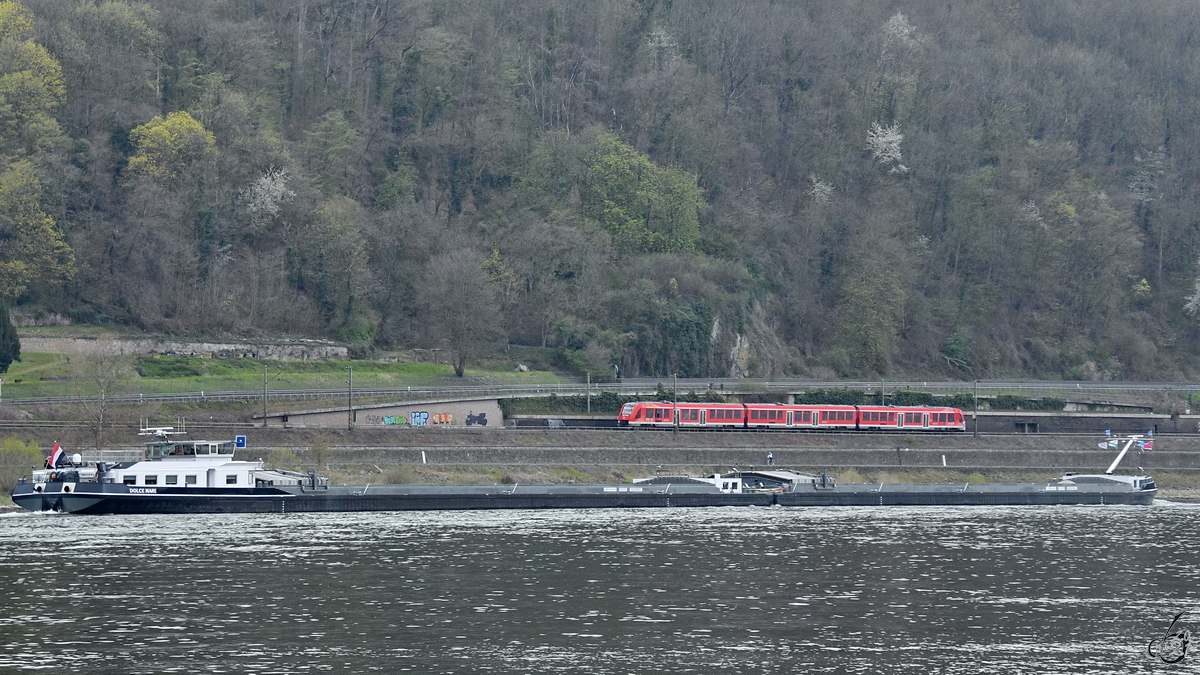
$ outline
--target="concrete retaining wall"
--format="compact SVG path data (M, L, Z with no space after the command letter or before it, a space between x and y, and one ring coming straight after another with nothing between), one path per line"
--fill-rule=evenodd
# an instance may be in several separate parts
M289 428L318 427L347 427L353 419L354 427L382 427L403 431L417 427L498 427L503 425L502 412L495 398L464 401L453 401L413 404L394 404L355 408L352 416L347 415L347 408L268 414L268 425Z

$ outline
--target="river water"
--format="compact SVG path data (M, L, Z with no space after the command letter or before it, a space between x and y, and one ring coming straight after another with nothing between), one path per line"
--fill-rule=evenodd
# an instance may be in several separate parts
M1200 629L1200 506L1159 503L1151 507L1029 507L749 508L95 517L33 514L0 515L0 672L193 673L419 672L424 673L1048 673L1200 672L1200 653L1170 667L1147 656L1146 642L1164 633L1176 612Z

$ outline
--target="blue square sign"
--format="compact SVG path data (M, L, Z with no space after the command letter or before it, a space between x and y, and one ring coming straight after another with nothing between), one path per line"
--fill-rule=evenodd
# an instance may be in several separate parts
M240 436L235 436L234 440L235 448L242 449L247 448L247 437L243 435L238 435Z

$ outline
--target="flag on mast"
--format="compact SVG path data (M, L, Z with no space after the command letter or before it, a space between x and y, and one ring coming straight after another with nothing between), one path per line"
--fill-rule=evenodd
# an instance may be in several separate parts
M47 463L47 468L57 468L65 457L65 454L60 445L56 442L53 448L52 453Z

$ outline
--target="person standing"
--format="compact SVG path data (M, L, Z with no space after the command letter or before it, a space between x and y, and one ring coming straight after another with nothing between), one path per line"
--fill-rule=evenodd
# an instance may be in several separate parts
M767 456L767 464L769 465L773 465L773 459L774 461L773 453L768 451Z

